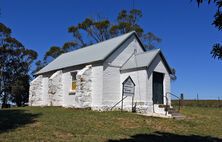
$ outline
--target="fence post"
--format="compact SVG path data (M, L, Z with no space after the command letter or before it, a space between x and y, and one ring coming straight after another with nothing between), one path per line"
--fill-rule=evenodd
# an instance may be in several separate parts
M180 96L181 104L180 104L182 108L183 106L184 94L182 92Z

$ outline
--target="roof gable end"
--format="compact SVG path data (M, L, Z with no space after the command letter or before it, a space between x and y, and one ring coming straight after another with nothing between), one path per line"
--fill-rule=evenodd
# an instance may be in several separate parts
M153 50L147 51L143 53L137 54L133 56L121 67L121 71L125 71L139 69L146 67L149 67L157 56L160 55L161 58L169 73L170 74L172 74L172 71L164 56L160 50L161 49L155 49Z

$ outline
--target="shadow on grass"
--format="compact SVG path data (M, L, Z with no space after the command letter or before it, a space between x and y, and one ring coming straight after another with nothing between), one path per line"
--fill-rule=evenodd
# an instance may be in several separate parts
M35 118L36 118L41 114L33 114L28 112L24 110L12 109L2 109L4 110L0 110L0 133L2 133L15 129L19 127L21 127L27 124L33 123L35 122Z
M110 142L222 142L222 139L217 138L208 136L189 135L188 136L184 135L179 135L170 133L158 132L158 131L151 134L137 134L128 139L112 140L107 141Z

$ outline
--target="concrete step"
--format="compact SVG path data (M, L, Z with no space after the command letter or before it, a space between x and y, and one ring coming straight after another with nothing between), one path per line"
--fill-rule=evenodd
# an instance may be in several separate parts
M185 119L185 116L180 113L176 112L172 113L171 114L173 118L174 119L178 120L182 120Z
M168 110L168 113L172 114L173 113L178 113L178 111L174 110Z
M180 120L185 119L185 116L178 112L179 111L174 108L169 108L168 111L169 114L171 114L173 119Z

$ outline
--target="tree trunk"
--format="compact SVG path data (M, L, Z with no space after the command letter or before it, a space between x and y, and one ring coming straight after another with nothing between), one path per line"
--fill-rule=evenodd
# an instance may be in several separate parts
M2 95L3 93L2 102L2 108L8 108L9 106L7 103L7 93L3 92Z

